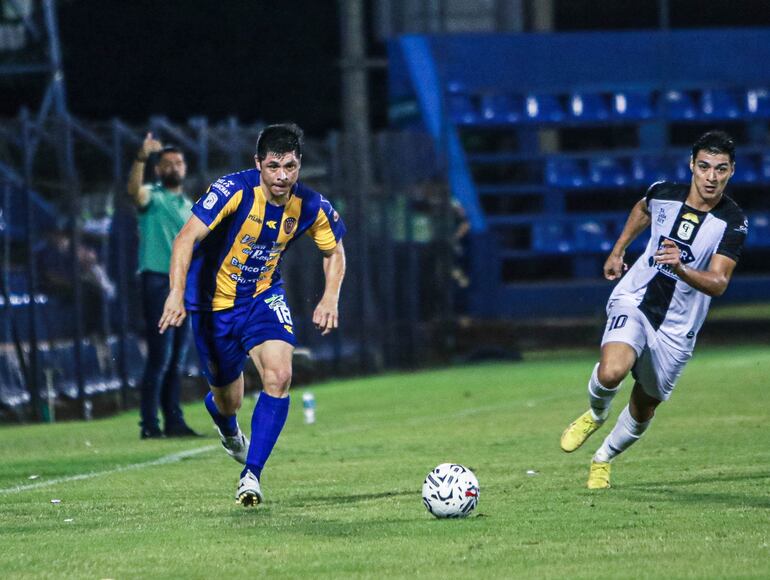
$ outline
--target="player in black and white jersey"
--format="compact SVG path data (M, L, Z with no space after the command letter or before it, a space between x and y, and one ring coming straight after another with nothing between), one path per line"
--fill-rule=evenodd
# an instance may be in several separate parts
M611 402L624 378L631 372L635 381L629 401L612 430L593 457L587 487L594 489L610 488L610 462L641 437L649 426L658 405L669 398L677 380L691 356L697 334L706 316L711 298L724 294L740 255L747 232L747 220L738 205L723 192L734 171L735 146L732 139L720 130L706 133L694 143L690 163L692 177L689 185L660 182L653 184L631 211L624 228L604 266L604 276L609 280L621 279L611 294L607 307L608 320L602 341L600 362L595 366L588 385L590 409L567 427L561 438L561 447L566 453L578 449L606 420ZM628 271L624 259L625 249L649 226L652 232L645 251Z

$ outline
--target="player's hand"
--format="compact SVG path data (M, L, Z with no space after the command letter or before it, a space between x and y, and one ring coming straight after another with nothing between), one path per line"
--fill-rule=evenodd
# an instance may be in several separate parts
M608 280L614 280L619 279L628 268L627 264L623 260L624 256L621 254L611 253L605 263L603 269L604 277Z
M183 323L186 317L186 310L184 306L183 294L178 291L172 290L165 301L163 313L158 323L159 333L163 334L169 326L180 327Z
M160 141L154 138L151 132L148 132L146 135L141 147L139 154L140 157L145 159L149 157L152 153L156 153L162 150L162 145Z
M655 254L654 258L656 263L670 265L673 271L676 271L681 263L681 252L676 243L670 240L666 239L661 244Z
M326 335L338 327L338 308L336 300L331 300L322 298L314 311L312 320L318 330L320 330L322 335Z

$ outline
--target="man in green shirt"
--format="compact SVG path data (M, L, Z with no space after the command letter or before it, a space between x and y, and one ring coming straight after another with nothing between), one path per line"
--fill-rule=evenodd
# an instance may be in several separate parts
M183 185L186 174L186 165L183 153L175 147L165 146L148 133L132 165L127 190L138 211L139 237L139 268L146 329L147 359L141 387L141 438L198 436L185 422L180 404L180 372L188 344L189 322L162 335L158 332L157 323L163 312L164 302L169 290L169 266L173 239L191 215L191 203L184 194ZM158 182L151 184L143 184L146 163L152 153L158 156L155 172ZM159 406L164 419L164 431L160 429L158 418Z

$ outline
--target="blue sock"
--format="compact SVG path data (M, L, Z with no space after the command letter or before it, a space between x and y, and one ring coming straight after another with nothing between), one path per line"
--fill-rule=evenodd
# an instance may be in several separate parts
M226 416L222 414L217 407L212 392L209 392L204 399L205 406L215 423L219 428L223 435L228 436L235 436L238 431L238 425L236 415Z
M287 419L290 401L289 397L281 398L273 397L261 391L252 418L252 424L251 437L246 466L242 472L242 477L248 469L259 479L264 465L269 457Z

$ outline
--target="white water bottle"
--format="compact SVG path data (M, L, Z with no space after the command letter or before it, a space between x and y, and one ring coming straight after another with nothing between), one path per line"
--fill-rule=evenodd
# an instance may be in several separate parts
M315 414L316 404L314 395L310 392L305 392L302 397L303 405L303 410L304 420L305 424L311 424L315 423Z

